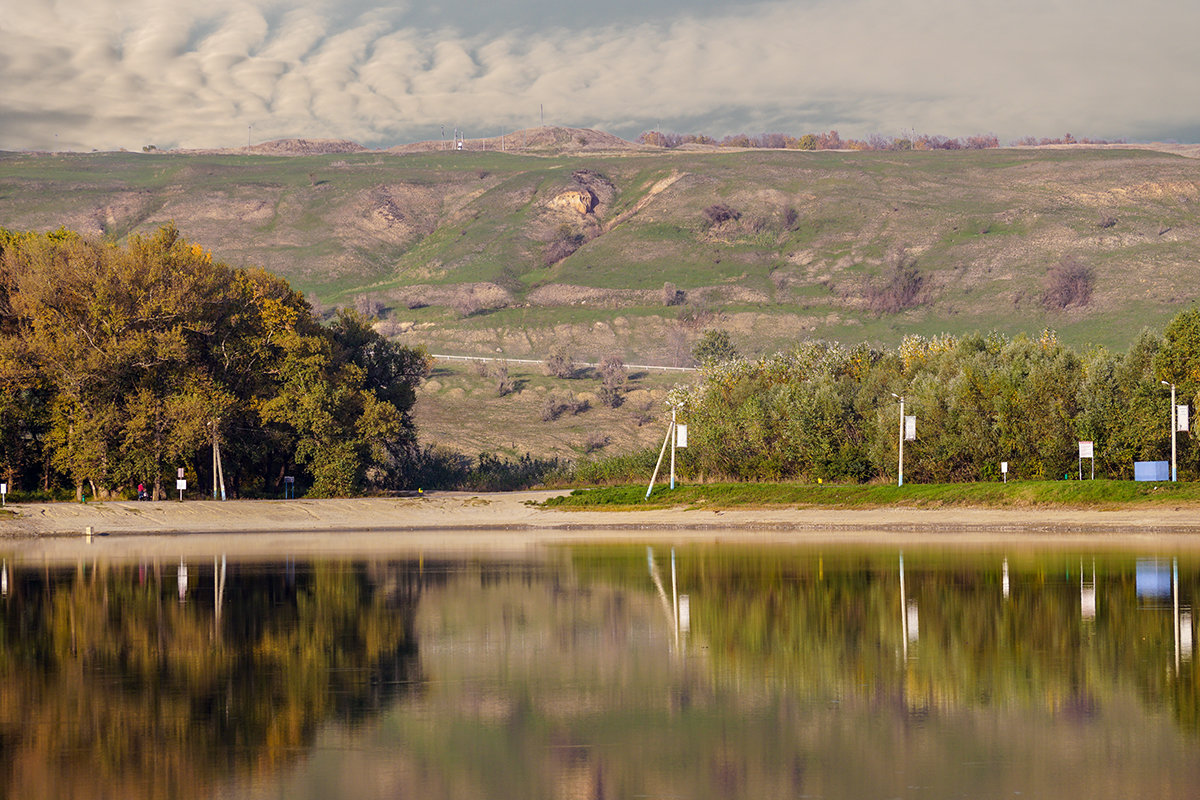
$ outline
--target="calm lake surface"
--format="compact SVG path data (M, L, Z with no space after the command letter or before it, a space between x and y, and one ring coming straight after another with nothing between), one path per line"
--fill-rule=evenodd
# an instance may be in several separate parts
M1192 606L1200 586L1200 558L1189 552L854 547L622 546L544 548L529 556L230 559L220 553L180 560L46 564L3 558L0 586L0 797L15 798L913 798L1192 798L1200 791L1200 720Z

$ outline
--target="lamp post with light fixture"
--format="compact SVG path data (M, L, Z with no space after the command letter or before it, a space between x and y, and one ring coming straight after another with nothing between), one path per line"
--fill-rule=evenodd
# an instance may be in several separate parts
M1159 381L1162 385L1169 386L1171 390L1170 413L1171 441L1171 482L1177 481L1177 423L1176 388L1175 384L1167 381Z

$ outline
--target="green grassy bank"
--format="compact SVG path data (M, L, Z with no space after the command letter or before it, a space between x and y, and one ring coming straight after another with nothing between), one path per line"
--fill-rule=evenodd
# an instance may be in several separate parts
M672 507L733 508L777 507L783 506L835 508L930 508L955 507L1006 508L1052 507L1106 509L1190 506L1200 509L1200 483L1169 483L1102 480L1077 481L1026 481L1007 483L967 483L895 486L891 485L829 485L788 483L768 484L747 483L687 485L672 490L659 484L646 500L646 486L622 486L574 490L570 495L547 500L544 507L623 510Z

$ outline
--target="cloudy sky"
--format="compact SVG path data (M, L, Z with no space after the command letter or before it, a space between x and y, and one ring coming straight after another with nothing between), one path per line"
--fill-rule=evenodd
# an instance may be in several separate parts
M844 137L913 132L959 136L994 132L1005 142L1024 135L1200 141L1200 4L1192 0L725 0L493 0L489 2L320 0L12 0L0 20L0 149L137 149L152 143L160 147L225 147L286 137L347 138L372 147L439 138L442 125L475 138L539 124L539 106L548 124L598 128L630 138L648 129L711 134L839 130Z

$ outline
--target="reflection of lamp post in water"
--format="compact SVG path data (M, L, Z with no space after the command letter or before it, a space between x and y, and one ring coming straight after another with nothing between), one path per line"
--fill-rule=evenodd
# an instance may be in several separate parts
M903 553L899 553L899 561L900 606L902 629L902 650L905 661L908 656L908 647L910 643L915 644L919 637L919 626L918 607L916 601L907 599L906 592Z
M1175 637L1175 656L1176 674L1178 675L1182 661L1191 661L1193 646L1192 616L1190 607L1182 607L1179 595L1178 562L1177 557L1173 562L1173 579L1172 583L1173 605L1173 617Z
M214 637L219 636L220 632L220 621L222 613L224 592L226 580L226 555L222 554L219 561L214 555Z
M1085 579L1084 566L1081 558L1080 567L1081 614L1082 620L1094 622L1096 617L1097 597L1096 592L1096 573L1094 560L1092 566L1092 578L1089 584Z
M674 547L671 551L671 571L672 597L668 598L655 561L652 547L647 547L647 558L650 577L658 593L669 622L672 627L676 650L680 643L680 632L687 633L690 628L690 599L688 595L679 595L677 588L677 575Z

